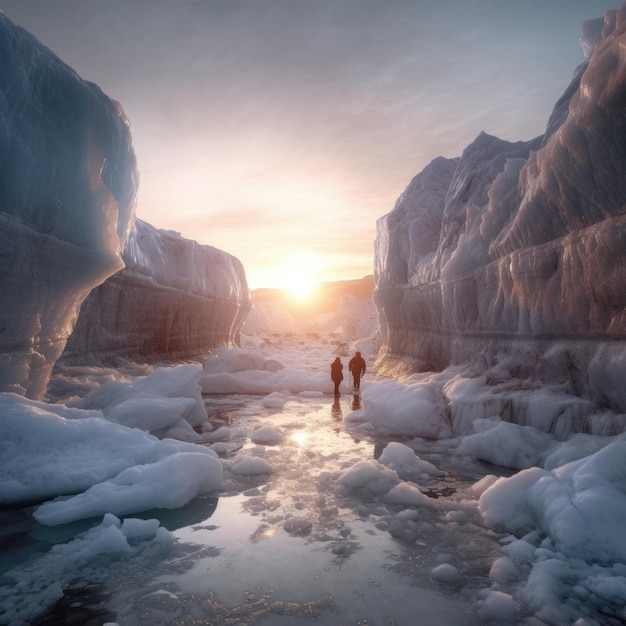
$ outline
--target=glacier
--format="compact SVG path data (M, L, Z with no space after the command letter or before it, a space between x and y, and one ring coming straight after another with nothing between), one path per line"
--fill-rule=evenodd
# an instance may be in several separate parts
M626 183L623 173L626 166L626 71L626 7L583 25L581 41L587 58L576 70L570 85L556 104L543 135L528 141L510 142L482 133L455 159L436 158L412 180L391 211L377 221L374 274L384 347L378 371L439 371L462 365L469 376L482 376L491 385L513 380L556 385L562 392L589 400L595 407L573 430L594 431L594 411L626 412L626 347ZM616 420L606 433L623 429L623 421Z
M238 341L239 331L252 306L243 265L237 258L219 249L184 238L175 232L158 229L137 218L121 257L126 266L91 292L83 304L74 329L61 356L61 363L66 365L89 364L116 364L121 359L143 362L174 361L208 354L212 349Z
M120 254L134 219L138 174L128 121L119 105L102 93L98 86L84 80L32 36L0 13L0 56L3 60L0 76L0 236L2 251L0 262L0 389L36 398L43 395L53 366L63 349L77 317L80 305L91 290L123 266Z
M238 259L227 253L187 239L174 232L160 230L134 217L139 178L129 122L120 105L104 94L97 85L84 80L30 34L0 13L0 55L3 61L0 79L0 210L2 254L0 258L0 390L39 399L44 396L53 368L58 361L66 365L115 364L121 359L150 362L192 358L209 352L212 348L234 342L251 305L244 269Z

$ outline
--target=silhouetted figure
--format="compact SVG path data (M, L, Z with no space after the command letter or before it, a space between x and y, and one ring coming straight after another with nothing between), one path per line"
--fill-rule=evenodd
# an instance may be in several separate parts
M339 397L339 386L343 378L343 365L339 357L336 358L331 365L331 379L334 384L334 395Z
M366 370L366 366L365 361L362 357L360 352L357 351L354 356L349 362L348 366L349 370L352 374L353 378L354 389L359 390L360 388L360 381Z

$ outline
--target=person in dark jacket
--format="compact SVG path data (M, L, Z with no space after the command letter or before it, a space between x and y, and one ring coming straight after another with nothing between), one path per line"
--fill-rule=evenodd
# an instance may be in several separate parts
M339 357L337 357L330 366L331 372L331 379L334 384L334 395L339 397L339 386L343 378L343 365Z
M365 361L362 357L360 352L356 351L355 355L349 362L348 367L353 377L354 390L360 390L360 381L366 370L366 366Z

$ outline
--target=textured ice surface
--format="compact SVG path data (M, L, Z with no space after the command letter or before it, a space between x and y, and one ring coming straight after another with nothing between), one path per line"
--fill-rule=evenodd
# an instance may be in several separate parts
M174 232L157 229L138 219L134 225L122 256L126 267L90 293L82 307L80 315L62 358L63 363L115 363L121 358L150 362L195 357L206 354L217 346L228 345L237 340L241 325L252 307L244 270L239 260L227 253L207 245L201 245Z
M389 357L412 357L412 367L422 371L442 369L451 364L470 364L475 371L488 371L490 378L531 378L566 384L570 393L585 396L606 407L626 411L626 388L621 382L626 376L626 219L623 214L626 192L623 172L626 166L626 122L624 117L626 74L626 8L605 15L603 28L589 22L583 31L583 44L590 55L555 108L544 136L527 142L510 143L485 134L479 135L457 160L436 159L411 182L390 213L378 220L375 265L376 295Z
M81 304L91 289L122 267L120 252L134 218L134 203L137 186L137 172L128 123L120 106L103 94L97 86L85 81L27 32L16 26L0 12L0 56L3 62L0 77L0 239L0 291L2 298L0 313L0 389L39 398L44 392L51 370L71 331Z

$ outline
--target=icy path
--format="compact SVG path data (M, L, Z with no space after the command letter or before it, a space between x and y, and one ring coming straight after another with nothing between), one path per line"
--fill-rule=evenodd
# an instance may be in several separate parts
M132 588L124 582L107 603L121 625L194 624L293 624L310 617L320 624L379 625L422 623L430 626L476 624L471 607L476 591L489 586L488 569L500 546L491 533L476 525L452 502L462 500L462 492L481 475L445 476L430 485L430 495L452 494L432 500L450 507L413 509L415 519L406 518L407 507L382 504L363 494L342 495L336 490L335 479L356 463L377 456L384 445L356 438L345 430L343 416L358 407L359 399L348 395L335 402L329 397L291 399L281 410L267 409L256 396L216 396L207 398L207 407L215 427L230 426L231 436L221 449L233 468L240 458L262 459L271 465L271 473L243 476L227 470L225 488L210 519L188 523L173 532L178 540L169 558L159 564L157 571L135 573ZM432 578L433 569L445 562L459 569L460 579L441 582ZM284 436L280 444L260 446L251 441L261 428ZM436 444L432 453L436 462L446 462L445 449Z

